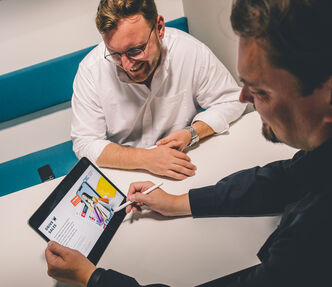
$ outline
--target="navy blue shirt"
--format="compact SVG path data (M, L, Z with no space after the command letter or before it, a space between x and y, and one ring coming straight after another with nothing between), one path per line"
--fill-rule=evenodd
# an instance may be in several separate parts
M332 138L315 150L308 152L300 151L290 160L277 161L262 167L256 167L235 173L219 181L216 185L189 190L189 199L193 217L224 216L259 216L277 214L282 214L281 222L277 228L270 236L257 254L262 263L242 272L237 272L231 280L217 279L201 286L247 287L252 286L258 287L262 286L332 286L331 266L332 252ZM114 286L140 286L135 279L112 270L99 269L91 276L88 287ZM148 286L167 286L165 285L153 284Z

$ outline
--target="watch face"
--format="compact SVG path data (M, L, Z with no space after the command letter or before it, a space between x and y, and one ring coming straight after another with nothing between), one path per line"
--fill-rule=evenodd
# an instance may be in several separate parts
M188 129L190 131L191 135L191 141L188 146L189 147L193 146L194 145L198 142L199 142L199 138L197 134L195 129L191 126L189 126L184 129Z

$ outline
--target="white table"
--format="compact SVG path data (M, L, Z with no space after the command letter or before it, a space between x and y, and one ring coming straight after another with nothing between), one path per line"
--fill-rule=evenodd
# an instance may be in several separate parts
M192 217L166 218L146 209L141 216L128 214L97 266L111 268L134 277L142 284L158 282L180 287L191 286L217 278L258 263L256 253L279 221L279 217L239 218L211 218L193 219ZM61 180L60 178L0 198L0 227L1 233L0 256L0 274L1 286L47 286L62 285L47 276L44 254L46 243L27 224L27 220ZM238 170L264 164L276 160L289 158L297 151L282 144L273 144L266 141L261 135L261 123L258 113L252 112L233 124L228 134L212 137L188 153L194 163L198 168L195 176L182 181L164 180L163 189L170 193L179 194L186 192L191 188L214 184L223 177ZM151 180L157 182L159 178L144 172L103 169L102 170L125 194L131 181Z

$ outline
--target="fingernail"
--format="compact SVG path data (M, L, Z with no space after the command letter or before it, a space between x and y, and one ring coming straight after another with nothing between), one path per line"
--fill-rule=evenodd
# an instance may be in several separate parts
M136 196L132 195L129 197L130 201L134 202L135 201L135 197Z

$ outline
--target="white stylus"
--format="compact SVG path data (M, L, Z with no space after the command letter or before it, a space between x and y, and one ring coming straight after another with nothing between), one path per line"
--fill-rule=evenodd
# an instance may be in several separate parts
M147 194L156 189L160 187L163 183L161 181L161 183L154 185L142 193L143 194ZM121 205L113 211L116 212L117 212L121 210L134 202L131 201L127 201L127 202Z

